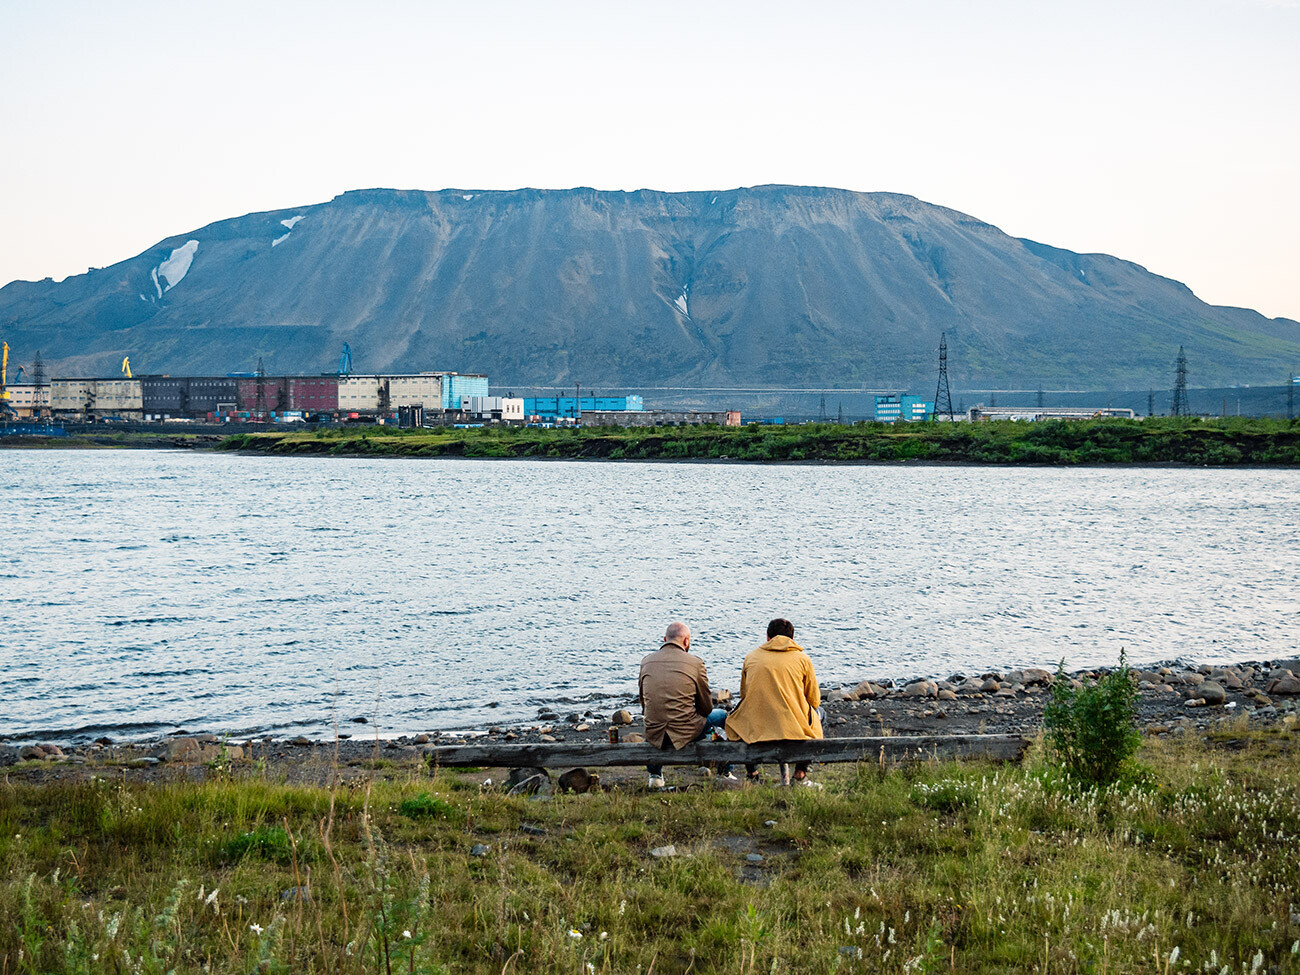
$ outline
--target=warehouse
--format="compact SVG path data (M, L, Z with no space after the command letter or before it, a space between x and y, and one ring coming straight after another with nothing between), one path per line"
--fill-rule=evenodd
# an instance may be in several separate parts
M581 412L580 422L583 427L643 427L715 424L721 426L741 426L741 411L667 411L663 410L617 411L590 410Z
M194 377L144 376L140 379L142 390L142 409L146 418L159 418L235 410L238 400L238 385L236 379L227 377Z
M112 417L121 417L125 419L139 419L142 411L142 385L139 379L54 378L50 384L50 407L53 412L78 415L97 418Z
M580 413L599 412L621 412L640 411L644 410L642 397L636 394L618 397L574 396L528 397L524 398L524 412L529 423L550 422L565 418L576 419Z

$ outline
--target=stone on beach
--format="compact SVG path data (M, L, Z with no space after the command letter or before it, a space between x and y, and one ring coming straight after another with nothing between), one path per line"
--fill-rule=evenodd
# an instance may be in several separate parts
M630 712L625 709L621 709L613 714L610 722L616 725L627 725L632 723L633 718Z
M1213 706L1223 705L1226 700L1226 693L1224 688L1218 683L1211 681L1206 681L1199 686L1195 693L1206 705Z

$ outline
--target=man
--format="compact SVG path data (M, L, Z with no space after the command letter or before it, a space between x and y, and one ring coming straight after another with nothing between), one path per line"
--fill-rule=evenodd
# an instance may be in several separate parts
M746 656L742 669L739 704L726 721L727 737L751 743L765 741L823 739L820 706L820 692L811 659L801 646L793 641L794 627L790 621L778 618L771 621L767 629L767 642ZM807 778L808 762L795 763L795 784L817 786ZM751 781L758 778L757 764L746 763L746 770Z
M712 730L722 728L728 715L722 708L714 709L705 666L701 659L689 653L692 632L684 622L674 622L667 628L661 648L643 658L640 668L639 685L640 700L644 715L646 741L662 750L677 749L705 738ZM648 765L647 770L649 788L664 788L663 765ZM719 770L720 775L730 778L730 766Z

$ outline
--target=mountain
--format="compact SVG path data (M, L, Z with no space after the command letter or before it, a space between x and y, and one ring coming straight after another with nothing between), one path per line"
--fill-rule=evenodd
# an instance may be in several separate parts
M969 216L904 195L797 186L762 186L713 192L558 190L351 191L323 204L237 217L167 239L134 258L61 281L12 282L0 290L0 329L22 363L40 348L54 374L113 374L125 354L139 372L218 373L253 369L260 356L270 372L330 372L345 341L351 344L358 372L449 370L490 373L495 387L580 383L586 386L933 387L939 333L946 331L953 382L967 386L1168 387L1178 346L1186 346L1194 385L1276 381L1300 361L1300 323L1200 302L1186 286L1114 257L1076 253L1017 238Z

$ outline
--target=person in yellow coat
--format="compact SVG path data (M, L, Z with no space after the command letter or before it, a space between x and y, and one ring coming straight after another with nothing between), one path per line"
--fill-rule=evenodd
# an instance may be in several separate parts
M729 739L751 743L768 741L818 739L823 738L820 691L811 658L794 639L794 626L789 620L777 618L768 623L767 642L746 656L742 669L739 704L727 719L725 728ZM807 777L808 762L796 763L794 778L796 784L812 784ZM751 779L757 779L757 764L746 764L746 770Z

